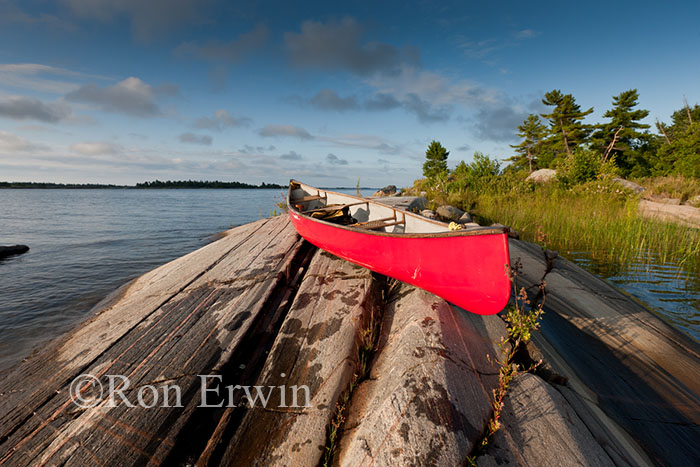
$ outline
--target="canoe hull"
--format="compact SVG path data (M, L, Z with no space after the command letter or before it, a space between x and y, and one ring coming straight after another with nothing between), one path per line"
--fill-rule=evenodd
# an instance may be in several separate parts
M487 315L497 313L504 309L509 299L511 287L508 275L509 259L507 233L463 236L428 235L420 236L381 235L354 229L343 228L302 215L290 209L290 219L299 234L314 245L344 259L379 273L416 286L433 293L456 305L473 313Z

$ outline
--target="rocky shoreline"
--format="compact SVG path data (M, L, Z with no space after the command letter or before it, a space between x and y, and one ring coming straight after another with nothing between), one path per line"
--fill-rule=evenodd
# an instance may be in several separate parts
M112 464L176 463L274 465L465 465L492 419L492 392L499 384L497 360L507 333L502 317L470 314L431 294L375 274L316 249L299 238L285 215L234 228L223 238L140 277L100 309L88 321L15 367L0 383L0 461L9 465L54 464L94 465L95 459ZM542 362L533 372L517 375L505 396L500 429L475 461L480 465L686 465L698 458L697 441L700 435L700 345L662 322L637 302L569 262L526 242L510 239L511 260L523 265L516 283L536 299L537 284L547 283L541 332L536 332L520 362ZM75 406L70 383L88 373L107 385L109 375L128 375L132 389L177 384L182 393L179 406L144 408L135 403L110 405L91 391L90 406ZM309 398L301 405L275 391L265 406L249 405L238 390L228 404L201 406L202 395L220 387L307 387ZM383 200L411 205L415 200L395 198ZM125 395L135 401L136 390ZM209 375L204 386L199 375Z

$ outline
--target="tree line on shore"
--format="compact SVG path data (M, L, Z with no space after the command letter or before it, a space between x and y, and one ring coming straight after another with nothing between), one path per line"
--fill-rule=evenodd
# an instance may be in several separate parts
M70 184L39 182L0 182L0 189L5 188L64 189L152 189L166 188L168 189L189 188L196 188L253 189L282 189L287 187L277 184L271 184L263 182L259 185L254 185L241 182L203 181L195 181L191 180L183 181L164 181L156 180L138 183L134 186L125 185L103 184Z
M551 109L546 113L529 115L518 128L518 136L523 140L517 145L513 145L516 154L508 160L514 169L526 169L530 171L540 168L556 168L561 166L577 152L584 152L589 159L595 157L602 163L610 163L621 176L633 178L651 176L681 175L688 177L700 177L700 105L690 107L686 101L684 107L672 113L670 123L656 122L656 134L650 132L650 125L640 122L650 114L648 110L638 108L639 93L635 88L625 91L612 98L612 107L602 115L607 121L594 124L583 123L584 118L593 112L593 108L583 110L571 94L565 94L555 89L545 94L542 103Z
M259 185L254 185L235 181L231 182L215 181L196 181L192 180L180 181L164 181L156 180L136 184L136 188L226 188L271 189L282 189L287 187L277 184L269 184L264 182Z
M700 105L685 106L671 114L671 123L656 122L657 133L652 133L649 125L641 122L650 114L648 110L638 108L639 93L635 88L625 91L612 98L612 107L602 115L607 121L594 124L584 123L585 117L593 112L593 108L582 109L573 96L556 89L545 94L542 101L550 110L541 114L530 114L518 128L519 144L513 146L516 155L504 160L511 163L502 170L506 172L530 172L543 168L557 169L562 173L574 173L579 182L603 173L633 178L675 175L700 179ZM499 162L477 152L472 163L460 162L452 174L457 177L498 174L501 169ZM438 141L432 141L426 153L423 175L431 180L447 172L447 151Z

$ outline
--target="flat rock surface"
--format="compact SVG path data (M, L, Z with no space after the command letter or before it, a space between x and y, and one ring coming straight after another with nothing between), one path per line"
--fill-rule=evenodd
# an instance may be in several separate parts
M15 465L177 464L198 465L317 465L325 451L331 420L358 370L359 349L372 318L382 323L367 377L353 390L333 462L337 465L462 465L491 417L491 390L497 385L497 372L488 357L500 354L496 344L506 333L500 317L469 314L420 289L374 276L363 269L319 251L299 238L285 215L238 227L216 242L143 275L103 302L93 317L10 371L0 383L0 464ZM700 345L664 323L636 301L578 267L530 243L510 239L511 262L520 266L517 282L534 298L542 278L548 284L541 332L534 333L531 357L544 357L558 384L551 385L532 375L522 375L513 383L503 416L504 430L493 439L492 448L480 461L516 465L576 464L605 465L694 465L700 457ZM122 401L112 407L86 384L77 393L98 404L80 408L69 388L76 375L93 374L104 385L109 375L127 375L131 386L126 393L132 402L139 388L176 383L181 390L181 404L174 406L132 407ZM276 388L264 406L250 404L239 390L225 405L225 388ZM210 407L200 407L204 393L216 393ZM296 405L290 389L297 386ZM214 377L202 385L201 375Z
M304 246L285 217L264 220L234 229L223 239L165 265L139 278L90 320L15 368L0 384L0 462L11 465L58 464L89 465L163 463L170 455L186 458L185 445L197 450L200 432L188 430L201 413L196 409L201 400L199 375L218 374L235 374L229 366L237 360L251 361L256 357L250 346L251 339L264 352L264 330L275 315L286 290L295 261L304 256ZM104 393L94 393L88 384L75 385L79 392L70 392L70 382L80 374L94 375L104 387L109 387L109 374L129 378L131 388L149 385L160 388L167 383L178 383L182 399L157 402L158 393L147 392L144 401L147 408L138 404L135 391L121 384L132 407L117 398L112 405ZM95 403L87 408L76 405L76 394Z
M373 316L377 317L380 311L382 282L374 279L370 271L321 251L317 250L282 326L256 385L287 388L286 399L282 405L280 391L274 391L266 407L257 406L249 410L228 449L224 460L225 464L277 466L317 465L325 451L327 429L335 413L336 404L358 370L358 347L362 331L368 327ZM292 387L308 387L308 400L295 405L308 407L279 407L293 404ZM305 395L299 392L299 400Z
M639 464L649 461L686 466L700 455L700 381L696 376L700 371L700 345L654 316L650 311L606 282L559 257L551 261L551 271L547 271L547 260L536 245L510 240L511 256L522 258L523 270L517 282L534 296L537 282L544 277L547 289L541 331L533 336L534 342L555 371L573 382L562 388L562 392L617 463Z
M691 227L700 228L700 209L687 205L678 205L651 201L649 200L640 200L639 205L639 212L646 217L667 221L674 222Z
M567 466L571 465L592 466L614 466L615 464L592 435L589 430L563 396L553 388L535 375L525 373L517 376L512 382L504 402L501 419L502 427L488 444L487 455L478 458L478 465L485 467L504 465L535 466Z
M490 414L490 395L497 382L497 372L488 360L487 355L495 356L498 352L495 343L504 333L503 323L497 316L483 317L452 309L445 301L417 288L396 282L389 296L382 324L382 332L369 379L360 384L353 395L335 464L345 466L378 465L462 465L474 443L479 437Z

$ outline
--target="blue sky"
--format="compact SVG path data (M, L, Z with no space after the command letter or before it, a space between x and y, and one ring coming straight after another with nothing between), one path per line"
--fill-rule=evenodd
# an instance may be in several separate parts
M219 2L211 0L42 0L32 1L0 0L0 181L91 182L129 184L152 179L208 179L286 183L291 177L322 186L354 186L359 176L362 186L407 185L420 176L425 149L433 138L450 150L449 165L471 160L474 150L502 159L511 156L517 127L529 113L543 112L541 97L553 88L572 93L582 108L595 107L588 122L600 122L614 95L631 88L639 89L641 107L651 111L646 123L665 120L687 100L692 105L700 100L699 2L445 2L347 2L341 6L328 2Z

